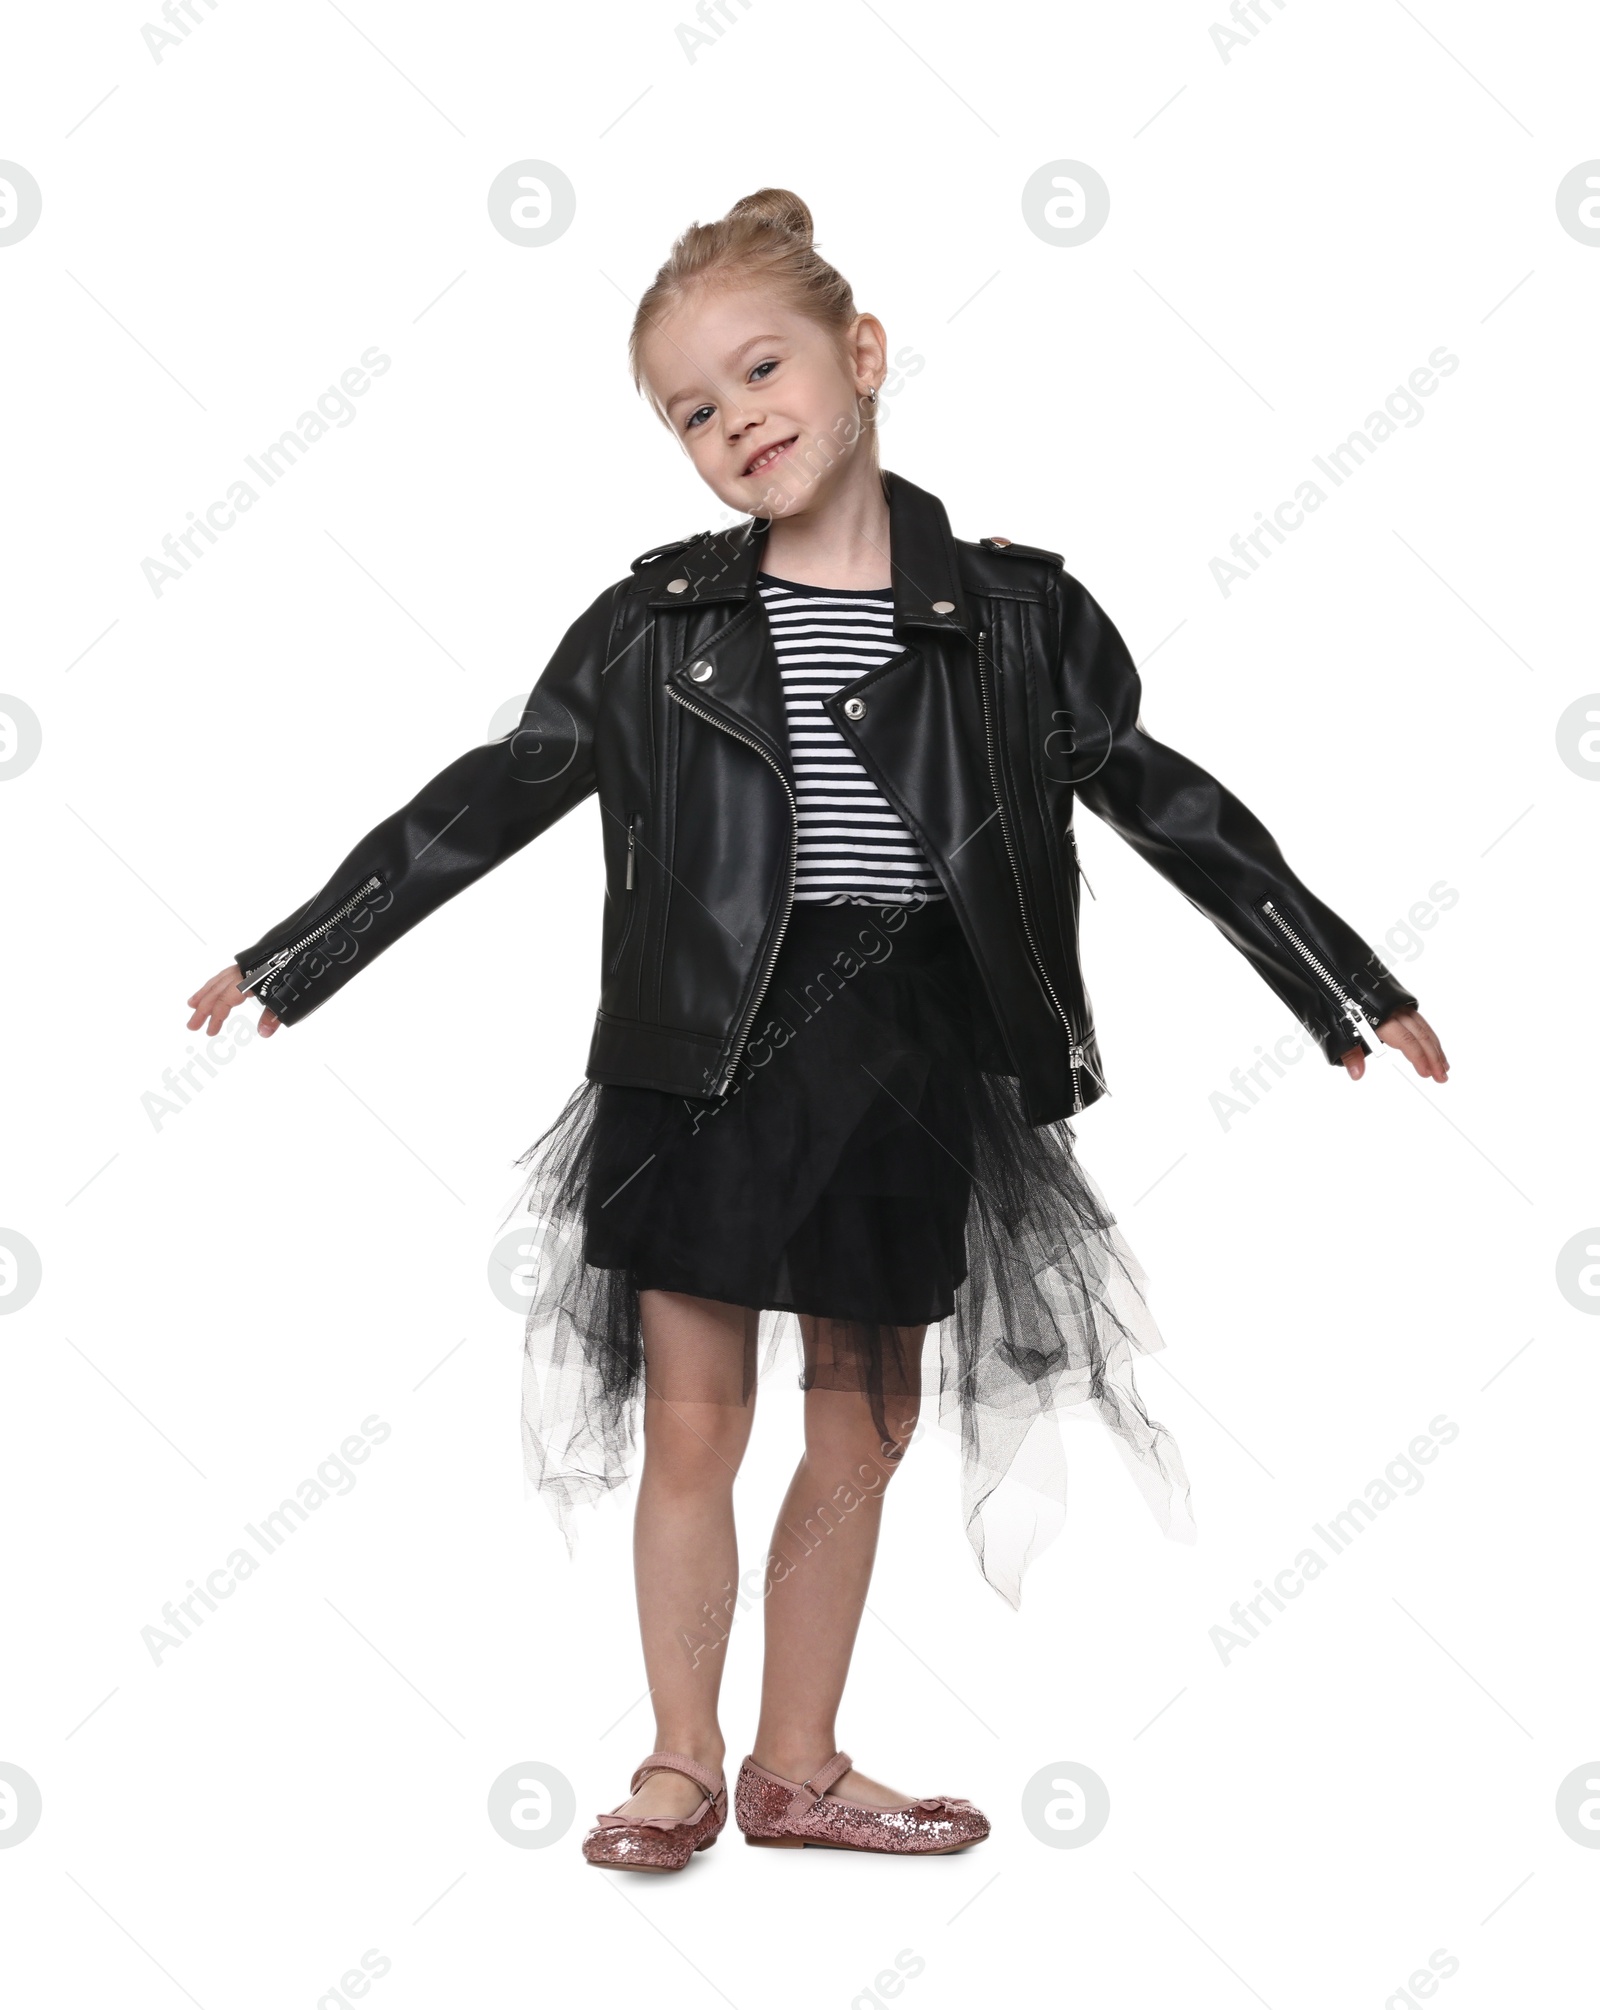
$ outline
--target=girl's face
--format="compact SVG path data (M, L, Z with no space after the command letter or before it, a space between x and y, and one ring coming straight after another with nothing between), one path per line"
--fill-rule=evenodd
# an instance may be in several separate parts
M876 317L860 314L841 337L762 290L696 288L648 331L640 346L641 370L670 427L707 485L730 509L759 516L792 516L817 507L834 488L857 450L865 428L858 400L885 375L886 335Z

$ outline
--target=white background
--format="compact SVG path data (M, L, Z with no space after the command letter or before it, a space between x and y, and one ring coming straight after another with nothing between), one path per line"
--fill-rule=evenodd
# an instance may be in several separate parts
M0 1325L6 1619L0 1754L42 1790L38 1831L0 1857L8 1972L17 2003L314 2007L369 1948L389 1959L376 2004L626 2002L867 2006L904 1949L913 2007L1024 2000L1380 2010L1442 1948L1448 2007L1589 2000L1596 1854L1558 1826L1557 1785L1600 1757L1594 1686L1595 1326L1556 1289L1557 1252L1597 1219L1584 982L1593 980L1593 789L1557 757L1556 720L1600 682L1592 641L1595 251L1559 227L1556 185L1600 149L1589 11L1292 0L1224 63L1206 5L972 9L757 0L690 62L672 5L470 9L224 1L156 64L134 8L21 9L9 27L0 145L44 190L40 226L0 255L6 396L4 688L41 718L43 753L5 788L7 1132L0 1225L42 1253L39 1294ZM921 366L886 403L884 462L943 498L959 537L1003 534L1063 552L1145 664L1145 725L1216 772L1267 821L1296 869L1415 989L1453 1064L1443 1089L1384 1053L1358 1086L1312 1052L1225 1126L1212 1099L1295 1022L1207 921L1087 816L1085 958L1113 1094L1079 1120L1078 1145L1146 1267L1168 1349L1137 1374L1189 1463L1199 1544L1165 1542L1097 1425L1070 1429L1074 1502L1014 1614L983 1584L963 1539L953 1450L932 1430L895 1486L840 1733L863 1768L910 1791L966 1794L995 1822L981 1850L923 1863L721 1845L678 1878L591 1877L576 1843L650 1744L632 1607L627 1502L592 1520L573 1561L520 1475L520 1320L489 1291L486 1266L528 1145L581 1077L597 989L602 879L594 802L446 907L304 1025L255 1041L158 1127L145 1101L191 1053L185 996L320 886L347 848L524 694L575 613L648 546L723 519L626 378L631 309L679 229L772 182L811 203L821 246ZM335 1498L158 1667L140 1635L371 1414L393 1432ZM355 411L159 598L140 569L373 344L393 360ZM1442 344L1461 362L1397 436L1227 597L1208 567ZM1460 1434L1296 1602L1225 1664L1210 1635L1438 1415ZM1112 190L1107 228L1078 249L1041 242L1019 203L1028 176L1063 157L1092 163ZM746 1560L757 1560L799 1441L788 1372L770 1378L738 1497ZM514 247L488 223L493 176L532 157L571 176L577 220L545 248ZM571 1780L579 1818L550 1848L511 1848L485 1817L490 1782L530 1760ZM1107 1782L1111 1821L1091 1845L1048 1848L1021 1819L1024 1784L1065 1760ZM752 1735L761 1636L752 1610L732 1634L724 1720L734 1764ZM1459 896L1423 930L1389 934L1440 880Z

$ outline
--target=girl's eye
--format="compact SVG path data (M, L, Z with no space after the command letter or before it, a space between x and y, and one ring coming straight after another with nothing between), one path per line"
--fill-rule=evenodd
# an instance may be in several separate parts
M710 405L700 407L690 414L685 423L685 431L694 430L715 410ZM778 359L767 359L753 367L750 373L750 381L764 380L764 374L778 367Z

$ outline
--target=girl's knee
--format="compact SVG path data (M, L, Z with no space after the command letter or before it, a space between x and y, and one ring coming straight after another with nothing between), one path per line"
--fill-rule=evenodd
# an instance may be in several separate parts
M748 1410L730 1405L676 1405L646 1401L644 1430L645 1470L655 1481L685 1492L730 1487L742 1461L752 1425Z
M872 1405L865 1396L821 1402L807 1400L806 1449L808 1463L854 1476L854 1482L868 1492L880 1488L898 1471L916 1431L919 1410L913 1402L888 1403L875 1418Z

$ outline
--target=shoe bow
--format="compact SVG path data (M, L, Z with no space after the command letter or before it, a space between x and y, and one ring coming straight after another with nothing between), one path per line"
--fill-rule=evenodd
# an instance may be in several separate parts
M596 1818L596 1825L602 1829L615 1828L632 1828L666 1830L688 1825L693 1816L679 1817L660 1816L654 1817L630 1817L611 1812L602 1812Z

